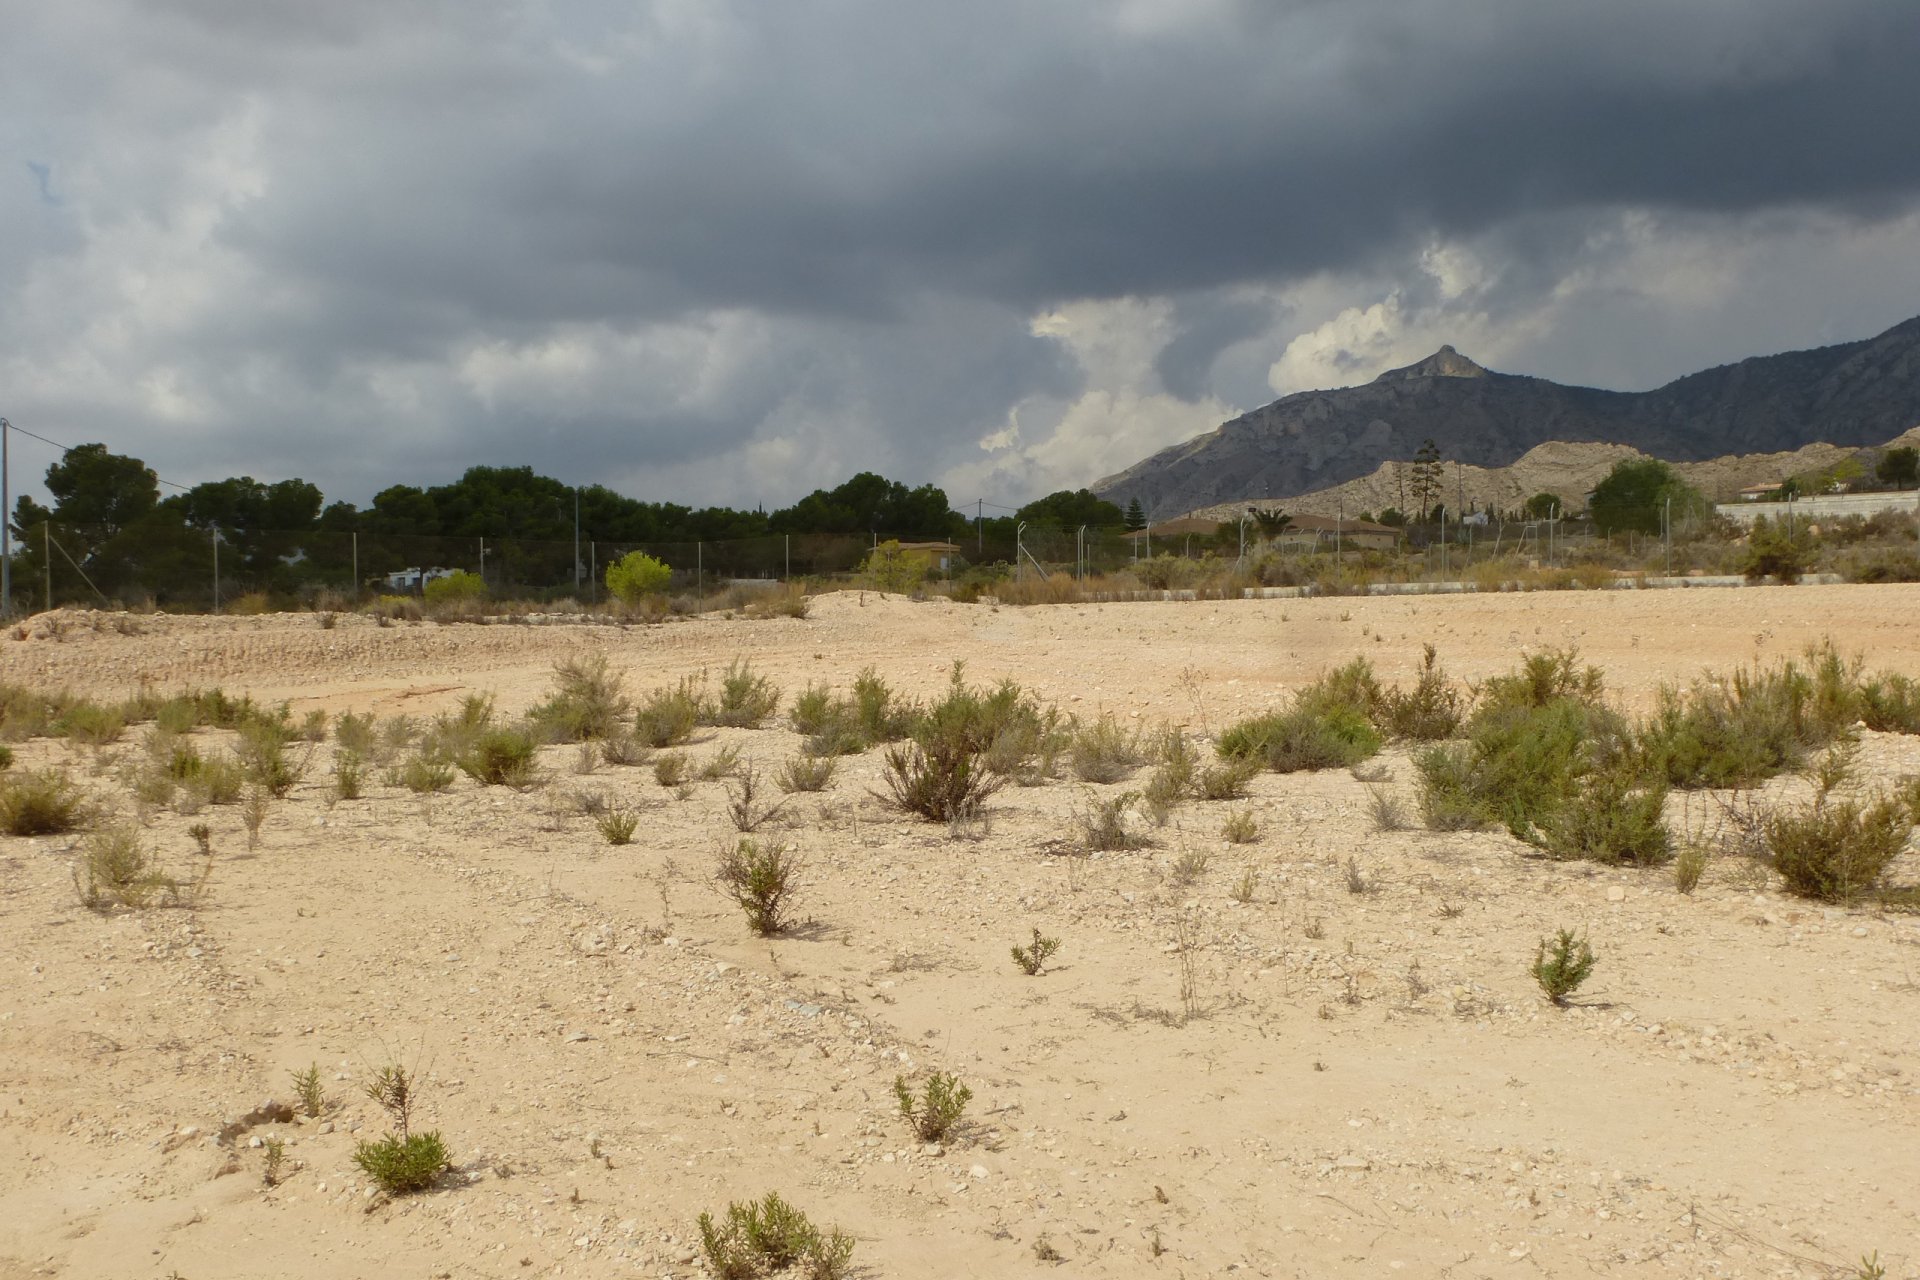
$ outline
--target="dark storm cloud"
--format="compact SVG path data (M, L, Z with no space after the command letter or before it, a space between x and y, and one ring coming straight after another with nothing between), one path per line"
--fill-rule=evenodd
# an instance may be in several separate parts
M1628 0L1586 6L1529 0L902 4L530 3L393 0L271 6L243 0L65 0L12 18L13 66L0 89L0 150L19 180L1 186L0 334L37 369L75 367L70 387L45 374L25 394L34 412L71 418L70 431L216 459L244 446L313 478L358 486L403 465L445 473L540 440L543 465L591 475L608 449L646 452L671 468L712 460L715 492L728 458L749 445L843 421L850 455L885 459L916 480L964 462L1023 398L1071 399L1078 375L1059 347L1026 331L1035 312L1079 298L1173 297L1179 314L1154 366L1167 392L1190 402L1217 395L1220 352L1275 328L1286 310L1241 292L1341 272L1397 276L1436 238L1476 241L1502 272L1474 298L1484 311L1552 288L1608 211L1646 209L1734 223L1779 211L1873 222L1912 209L1918 194L1920 9L1905 0ZM91 361L145 389L109 419L82 386ZM483 388L474 353L498 348L514 372ZM182 290L182 307L158 306L128 273ZM751 315L762 323L686 336L714 315ZM140 419L140 403L182 416L190 433ZM671 383L704 358L726 374ZM265 418L292 425L287 440L257 438ZM817 471L843 462L825 446L806 452ZM794 490L836 477L787 475Z

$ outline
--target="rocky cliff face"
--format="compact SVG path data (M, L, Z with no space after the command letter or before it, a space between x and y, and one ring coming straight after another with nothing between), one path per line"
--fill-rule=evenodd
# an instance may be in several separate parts
M1364 386L1289 395L1095 483L1095 493L1122 504L1137 497L1157 519L1216 504L1303 494L1369 475L1384 461L1411 458L1425 439L1433 438L1445 458L1485 467L1507 467L1540 443L1559 441L1618 444L1673 461L1703 460L1731 454L1790 451L1815 442L1863 446L1885 441L1920 422L1920 317L1872 339L1813 350L1755 358L1694 374L1647 393L1613 392L1488 371L1447 346L1421 362L1385 373Z

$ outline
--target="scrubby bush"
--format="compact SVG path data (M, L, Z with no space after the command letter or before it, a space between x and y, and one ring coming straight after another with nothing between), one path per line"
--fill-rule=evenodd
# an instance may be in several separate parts
M749 1280L774 1274L800 1275L807 1280L843 1280L850 1272L855 1240L836 1228L823 1235L803 1214L771 1191L762 1200L731 1204L724 1220L717 1223L709 1212L700 1214L697 1224L707 1265L716 1280Z
M1297 704L1292 710L1242 720L1225 730L1216 746L1219 753L1230 760L1253 760L1278 773L1352 766L1378 753L1381 737L1363 712L1348 706L1312 707Z
M462 753L455 762L461 770L483 785L501 785L516 788L526 787L534 781L536 744L531 734L520 728L497 728L484 731L466 752Z
M1640 866L1662 865L1673 857L1673 836L1663 816L1668 789L1661 780L1645 781L1623 764L1588 775L1583 785L1540 821L1540 844L1551 857L1564 860L1583 860L1609 865L1625 863Z
M291 746L294 730L284 719L264 716L245 721L241 726L235 752L246 780L260 787L276 798L284 798L304 776L311 760L311 747L296 749Z
M1884 796L1860 798L1836 794L1851 780L1855 763L1851 751L1829 752L1816 770L1816 796L1804 806L1776 810L1766 816L1762 827L1765 851L1791 893L1823 901L1848 903L1881 887L1890 864L1899 855L1913 832L1914 819L1900 799Z
M1381 690L1366 659L1356 659L1297 692L1291 709L1240 721L1223 732L1215 748L1223 758L1257 761L1276 773L1350 766L1377 754L1382 738L1371 719L1381 703Z
M1076 811L1075 818L1080 828L1083 846L1090 851L1115 851L1141 848L1148 843L1146 837L1132 830L1127 821L1127 815L1140 798L1139 793L1129 792L1104 799L1089 793L1083 806Z
M1223 824L1222 838L1229 843L1238 844L1249 844L1258 840L1260 832L1259 824L1251 810L1239 809L1230 812Z
M893 1088L902 1116L909 1121L918 1137L925 1142L939 1142L946 1138L959 1124L973 1092L955 1075L935 1072L928 1077L917 1101L904 1077L896 1076Z
M1058 722L1033 704L1011 680L986 693L965 684L961 667L956 663L947 695L919 716L910 745L888 750L884 776L895 805L936 822L970 817L1011 776L1032 764L1035 752Z
M642 742L653 748L663 748L686 743L707 712L705 694L698 680L685 676L677 685L654 689L642 701L635 715L635 733Z
M1770 577L1782 584L1795 584L1812 564L1813 552L1807 542L1795 540L1785 520L1772 521L1763 516L1754 521L1748 533L1747 544L1740 557L1739 570L1751 583Z
M92 833L83 843L72 875L81 904L90 909L105 910L115 907L138 909L160 904L177 905L193 900L205 881L204 873L198 882L186 884L162 871L152 853L142 845L138 831L129 827L114 826Z
M1615 781L1623 798L1633 797L1634 813L1645 815L1645 790L1635 785L1629 759L1629 735L1623 719L1600 703L1603 686L1596 669L1581 670L1572 651L1530 656L1516 672L1487 681L1480 705L1466 725L1467 742L1430 747L1415 756L1422 816L1431 829L1448 830L1503 825L1519 839L1560 849L1648 847L1627 834L1647 835L1636 822L1616 831L1608 818L1580 805L1581 795L1606 770L1622 771Z
M1465 713L1466 698L1438 665L1436 648L1429 643L1424 648L1422 667L1411 690L1390 688L1381 692L1376 701L1375 719L1381 729L1392 738L1410 741L1435 741L1453 737L1458 733Z
M771 937L791 928L791 901L799 889L800 863L786 844L770 841L763 844L745 836L722 851L715 875L722 892L742 910L754 934Z
M749 662L736 657L728 666L721 680L719 698L702 708L705 722L717 725L746 728L757 728L776 711L780 698L779 692L765 676L754 673Z
M1807 754L1847 734L1869 705L1858 663L1845 660L1829 645L1809 651L1805 668L1790 659L1771 669L1751 668L1698 681L1687 693L1663 687L1655 713L1639 730L1637 746L1650 768L1674 786L1686 788L1749 786L1801 766ZM1900 715L1902 687L1884 678L1874 686L1881 710L1889 718Z
M427 607L435 613L459 613L474 610L487 597L488 591L484 580L479 574L457 569L448 575L427 582L423 588L422 595Z
M1567 929L1560 929L1553 940L1542 939L1538 945L1535 959L1529 971L1549 999L1556 1005L1564 1005L1568 996L1578 989L1589 977L1595 964L1595 958L1588 942Z
M829 784L836 770L836 761L832 755L817 756L803 754L787 759L775 780L782 790L789 793L822 791Z
M1870 730L1920 735L1920 683L1902 675L1882 673L1864 681L1858 686L1860 719Z
M609 565L604 576L607 589L623 605L635 606L649 598L665 592L671 581L672 571L667 564L643 552L633 550Z
M8 776L0 785L0 829L13 836L32 836L62 833L83 825L85 817L85 799L63 770L48 768Z
M1081 727L1074 736L1070 755L1073 774L1083 782L1104 784L1120 781L1131 774L1141 763L1144 757L1138 733L1123 727L1111 713L1105 713L1092 723Z
M1227 760L1201 770L1193 789L1200 799L1211 801L1243 799L1249 794L1252 780L1259 770L1259 760L1252 758Z
M611 668L606 654L569 658L554 665L553 689L548 699L531 710L528 717L548 741L565 742L605 739L619 734L632 705L623 690L623 678Z
M1031 943L1025 947L1014 945L1011 949L1012 958L1018 967L1028 976L1038 976L1043 970L1048 959L1058 951L1060 944L1059 939L1044 936L1039 928L1035 927L1032 931Z
M877 591L906 594L917 590L932 573L934 566L932 558L923 552L905 549L898 540L888 540L877 545L861 563L858 573L863 583Z

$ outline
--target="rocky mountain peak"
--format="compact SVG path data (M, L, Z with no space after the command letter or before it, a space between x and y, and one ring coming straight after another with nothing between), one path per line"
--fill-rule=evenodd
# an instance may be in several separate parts
M1376 378L1375 382L1386 382L1428 377L1447 377L1464 378L1487 377L1489 372L1470 358L1460 354L1450 345L1443 345L1432 355L1414 364L1384 372Z

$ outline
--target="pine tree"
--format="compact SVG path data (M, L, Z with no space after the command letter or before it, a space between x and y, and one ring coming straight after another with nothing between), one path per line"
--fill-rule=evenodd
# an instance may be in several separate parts
M1138 531L1147 527L1147 518L1139 498L1131 499L1126 509L1124 517L1125 528L1129 531Z
M1409 476L1414 511L1418 520L1425 521L1439 494L1444 478L1444 470L1440 452L1432 438L1427 438L1414 457Z

